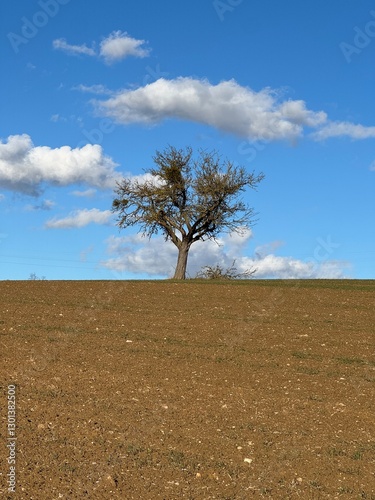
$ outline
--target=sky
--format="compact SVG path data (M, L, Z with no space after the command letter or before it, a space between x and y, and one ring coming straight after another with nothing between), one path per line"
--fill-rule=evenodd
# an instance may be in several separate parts
M162 279L173 275L178 250L160 235L147 240L134 228L120 231L111 208L116 182L123 177L138 178L154 166L152 156L170 146L215 152L252 172L266 174L256 191L247 191L242 198L257 212L256 223L242 236L222 233L217 242L197 242L191 247L187 274L193 278L202 266L218 264L225 268L234 262L238 270L256 269L256 278L340 278L375 279L375 146L375 8L370 0L305 0L192 0L186 1L61 0L22 0L0 2L0 54L2 67L0 85L0 280L28 279L31 274L48 279Z

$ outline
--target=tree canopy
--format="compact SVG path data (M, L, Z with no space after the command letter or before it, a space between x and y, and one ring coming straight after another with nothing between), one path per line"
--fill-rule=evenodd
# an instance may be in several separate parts
M241 232L254 223L255 211L240 198L240 194L247 188L255 189L263 178L263 174L248 173L244 167L236 166L228 160L222 160L218 153L200 150L197 158L193 159L193 151L189 146L184 150L169 146L162 152L157 151L153 159L156 166L148 170L144 180L125 178L117 183L116 196L111 209L118 214L117 225L123 229L133 226L138 226L140 231L149 237L160 232L178 248L179 253L174 278L185 279L188 254L191 245L200 240L216 239L221 232Z

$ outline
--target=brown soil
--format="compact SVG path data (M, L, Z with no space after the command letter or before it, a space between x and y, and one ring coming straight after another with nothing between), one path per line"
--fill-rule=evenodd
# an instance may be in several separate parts
M228 499L268 498L277 499L375 499L375 435L374 430L375 374L374 281L256 281L227 283L111 281L73 282L36 281L0 282L0 497L16 499ZM16 384L16 493L8 493L8 465L7 394L9 384Z

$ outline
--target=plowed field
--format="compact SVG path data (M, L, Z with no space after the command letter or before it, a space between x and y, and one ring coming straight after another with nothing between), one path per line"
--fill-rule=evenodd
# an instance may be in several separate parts
M375 281L290 281L198 282L193 280L181 283L170 281L25 281L0 283L0 497L7 499L195 499L244 499L255 498L290 499L375 499ZM13 477L17 492L7 491ZM15 416L11 407L15 395Z

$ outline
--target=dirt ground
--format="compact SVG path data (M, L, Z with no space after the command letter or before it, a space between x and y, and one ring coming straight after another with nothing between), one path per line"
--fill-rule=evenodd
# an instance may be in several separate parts
M268 281L252 280L243 282L97 281L4 281L0 283L0 497L7 499L192 499L244 499L256 498L289 499L375 499L375 281ZM15 395L15 418L8 403L8 395ZM8 492L12 474L17 492ZM13 419L15 436L11 436Z

